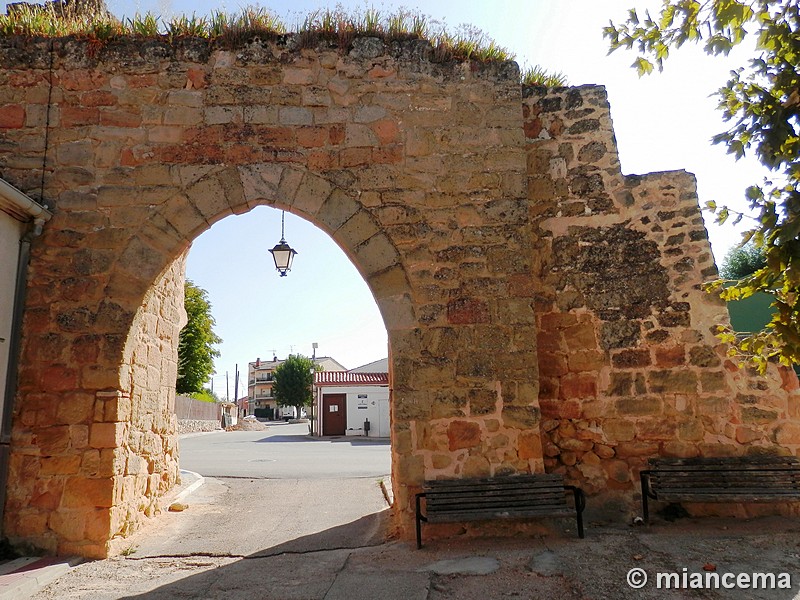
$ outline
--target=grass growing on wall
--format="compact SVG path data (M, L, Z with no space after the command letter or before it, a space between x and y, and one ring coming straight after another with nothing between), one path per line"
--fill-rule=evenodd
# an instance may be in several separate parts
M352 12L341 7L319 10L310 14L291 31L273 12L261 7L247 7L234 14L214 11L207 16L179 15L165 19L152 13L140 14L119 20L103 8L90 9L84 4L78 9L75 4L52 2L43 5L18 5L9 7L7 15L0 15L0 36L74 37L87 40L96 48L118 38L178 40L192 38L204 39L218 47L234 48L256 39L272 40L290 33L296 34L296 44L302 48L312 48L323 42L334 46L345 52L351 48L354 39L359 36L379 37L387 41L422 39L430 42L437 60L473 60L479 62L493 62L513 60L515 55L475 27L462 27L454 33L417 11L402 10L386 15L375 9ZM565 80L562 74L551 75L538 66L523 72L522 83L528 85L564 86Z

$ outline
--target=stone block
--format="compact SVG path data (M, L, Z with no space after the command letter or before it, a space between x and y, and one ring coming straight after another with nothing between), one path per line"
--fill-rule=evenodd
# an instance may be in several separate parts
M602 323L600 333L600 346L605 350L633 347L639 343L641 327L639 321L627 320L618 320L616 321L606 321Z
M111 511L107 509L96 509L84 513L83 518L85 525L85 535L86 539L96 542L100 545L105 544L110 538L113 532L111 530Z
M311 110L307 108L301 107L286 106L279 109L278 114L278 122L282 125L313 125L313 114Z
M482 436L479 424L475 422L457 421L452 421L447 429L448 445L451 452L457 450L467 448L472 448L480 445Z
M695 442L700 441L704 438L705 430L701 419L696 418L679 422L677 428L677 436L679 441Z
M568 349L573 351L580 350L592 350L597 348L597 336L595 332L594 324L590 323L580 323L572 327L568 327L564 329L564 340L566 341Z
M604 394L611 396L627 396L631 394L633 378L631 373L627 372L612 371L610 375L610 383Z
M644 418L636 421L635 425L636 431L635 439L646 441L665 441L674 440L677 436L677 425L674 421L661 418Z
M728 389L726 373L723 371L702 371L699 375L701 392L720 392Z
M590 451L594 445L591 441L572 438L558 439L557 444L561 449L581 453Z
M630 468L627 462L622 460L609 460L602 463L603 468L611 480L621 483L626 483L631 481L631 475Z
M90 508L99 507L107 508L113 506L114 496L114 482L113 478L91 479L80 477L72 477L66 480L61 508L85 510Z
M665 456L671 456L681 458L687 458L699 456L700 452L697 445L693 443L673 440L666 442L663 446Z
M453 459L452 455L448 454L432 454L431 459L432 465L434 469L441 470L446 469L453 464Z
M70 431L68 426L52 426L40 429L34 432L34 442L38 447L43 456L49 456L63 454L70 448Z
M648 442L631 441L627 442L621 442L617 445L616 450L617 457L623 459L635 457L649 457L658 455L659 444L655 442Z
M335 232L359 211L360 205L353 197L338 189L334 189L319 209L317 215L318 225L330 232Z
M655 365L662 368L669 368L684 365L686 362L686 355L685 347L681 345L668 347L657 347L655 350Z
M459 325L483 323L490 322L489 308L485 301L477 298L465 297L450 300L447 305L447 319L449 324Z
M73 542L79 542L85 540L85 524L86 511L82 510L58 510L50 514L48 523L50 528L63 539Z
M71 394L65 394L62 400L58 405L56 412L56 422L59 424L66 424L66 425L90 422L94 414L94 405L95 399L91 394L83 393L73 393Z
M474 455L468 457L464 462L461 471L461 476L465 478L483 478L491 476L491 467L489 461L484 456L478 455Z
M467 392L467 403L469 407L469 412L471 416L485 415L489 415L497 411L498 407L498 394L493 390L478 389Z
M163 119L163 125L181 125L190 126L197 125L203 122L204 116L204 110L199 108L179 107L174 108L168 108L164 110Z
M748 444L760 440L765 434L760 430L752 427L742 426L737 426L735 429L735 440L741 444Z
M690 349L690 364L694 366L703 367L719 367L722 363L714 347L708 346L696 346Z
M569 370L575 373L589 371L598 371L607 366L607 361L605 353L595 350L582 350L571 353L568 357Z
M91 447L96 449L111 448L116 448L122 445L125 431L125 423L111 422L113 423L95 423L91 425L89 443Z
M625 350L612 354L611 361L614 367L623 369L630 368L640 368L649 366L651 363L650 351L646 349L633 349Z
M617 414L627 416L648 416L661 414L663 407L663 402L661 398L657 396L634 396L636 397L621 398L615 401L615 406Z
M60 503L63 491L64 482L62 478L52 478L48 479L38 479L34 483L28 507L35 508L47 512L53 511L57 509Z
M648 374L648 390L652 393L667 393L692 394L697 392L697 376L695 371L683 370L671 370L653 371Z
M800 423L793 421L789 421L782 423L775 429L774 438L777 443L786 446L791 446L800 445Z
M561 378L559 394L561 398L565 400L593 398L597 397L597 379L596 375L588 373L570 373Z
M308 215L315 216L331 194L333 188L331 184L323 178L312 175L308 175L304 177L294 193L292 200L292 204L295 208Z
M542 441L541 436L538 431L524 431L519 434L517 451L520 459L526 460L535 459L541 459L543 455Z
M630 441L634 439L635 435L635 426L633 422L625 419L606 419L602 424L602 430L605 437L609 442L615 442Z
M396 456L397 470L397 478L408 486L421 486L425 479L425 467L423 457L419 455L408 455L404 456Z
M0 106L0 129L16 129L21 128L25 125L26 115L26 111L24 106L20 104L9 104L4 106Z
M64 475L74 475L78 473L81 467L82 457L80 454L74 454L70 455L43 457L41 465L41 475L46 477Z
M533 406L504 406L501 414L504 426L508 428L514 428L524 430L533 429L537 427L540 420L540 412L538 408Z
M778 417L777 411L764 409L753 406L747 406L742 408L741 409L741 418L744 423L755 424L769 424L775 422Z
M304 126L298 128L296 132L296 138L298 146L305 148L317 148L325 146L329 140L330 132L329 127L319 126Z

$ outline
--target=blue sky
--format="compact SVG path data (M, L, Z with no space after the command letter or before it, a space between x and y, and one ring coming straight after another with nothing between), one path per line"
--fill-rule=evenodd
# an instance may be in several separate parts
M623 172L630 175L684 168L697 176L701 204L711 199L742 208L744 187L761 181L767 173L751 160L735 162L722 148L711 146L709 139L725 128L711 94L726 82L729 70L747 59L746 49L735 50L728 60L708 57L697 48L688 46L672 54L663 73L640 79L630 67L635 55L620 50L609 56L601 31L610 19L621 22L630 6L657 8L661 2L629 0L408 0L401 2L340 2L347 8L373 7L386 15L399 7L416 9L454 30L461 24L473 24L514 54L522 67L537 64L566 75L571 85L602 84L607 87ZM226 370L232 375L236 364L244 371L248 361L294 352L310 355L312 342L319 342L318 355L332 356L349 368L387 356L386 332L370 291L347 258L328 236L298 217L286 214L286 240L299 251L289 277L277 277L268 251L280 238L280 211L262 207L246 215L224 219L195 241L189 258L188 277L209 292L218 334L223 338L214 389L224 390ZM234 12L253 3L170 0L125 2L109 0L109 8L117 15L148 11L164 15L186 13L206 14L213 9ZM261 2L292 27L313 10L336 5L312 0ZM717 227L707 214L706 221L717 263L739 239L731 226Z

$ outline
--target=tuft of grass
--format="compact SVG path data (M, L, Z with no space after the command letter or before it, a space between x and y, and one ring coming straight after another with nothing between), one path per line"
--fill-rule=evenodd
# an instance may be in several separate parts
M197 17L194 13L189 17L185 15L176 16L169 20L166 25L166 32L167 36L170 41L180 38L209 38L209 27L208 22L205 18Z
M122 550L120 553L121 556L126 557L133 555L138 549L138 547L137 546L131 545Z
M128 36L143 39L164 38L171 42L183 38L202 38L215 45L236 48L254 39L274 39L287 33L286 25L274 14L265 8L248 6L233 15L215 10L206 17L180 15L165 21L153 13L139 14L120 22L109 13L100 9L78 12L74 4L49 3L43 6L25 4L8 6L6 15L0 15L0 36L34 36L57 37L74 36L90 40L90 50L95 52L114 38ZM309 14L297 28L296 44L301 48L313 48L323 41L336 46L344 53L350 49L355 38L360 35L380 37L387 41L414 39L426 39L432 44L434 60L467 60L480 62L513 61L514 55L476 27L460 26L454 33L420 13L403 9L385 16L373 7L350 13L338 4L335 9L318 10ZM524 70L521 76L521 84L551 87L567 85L566 77L560 73L550 73L538 66ZM439 27L438 33L431 30L434 24Z
M136 13L134 17L125 20L123 24L127 31L134 36L144 38L154 38L160 36L160 17L149 12L143 15Z
M436 56L441 60L451 59L474 60L480 62L489 62L513 60L515 56L509 50L499 45L477 27L462 25L454 34L443 28L431 40Z
M562 72L551 73L539 65L534 65L523 70L521 74L521 81L522 85L531 86L539 86L548 88L559 87L563 87L569 85L567 78Z

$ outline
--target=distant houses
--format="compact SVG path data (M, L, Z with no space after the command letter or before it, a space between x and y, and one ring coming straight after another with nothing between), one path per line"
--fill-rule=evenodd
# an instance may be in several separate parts
M315 373L313 404L309 413L312 423L313 434L319 436L344 436L389 437L389 392L388 357L350 370L331 357L315 357L314 362L322 368ZM279 410L272 390L276 368L285 361L274 356L272 360L263 361L259 358L248 364L248 395L237 400L239 417L250 415L270 420L279 419Z

